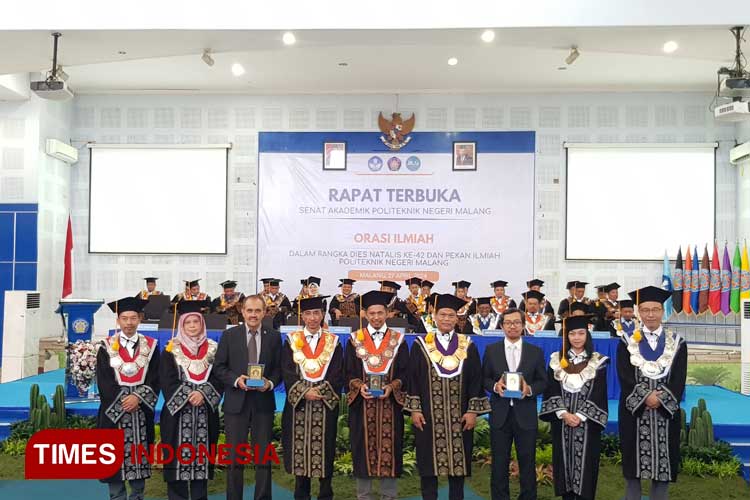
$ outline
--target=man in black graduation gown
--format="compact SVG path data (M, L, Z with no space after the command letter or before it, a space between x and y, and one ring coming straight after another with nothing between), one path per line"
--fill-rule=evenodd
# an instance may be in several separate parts
M199 283L202 279L197 279L190 281L185 281L186 287L185 292L175 295L172 300L173 305L183 301L189 301L194 300L207 302L207 306L200 311L207 314L210 310L211 302L211 298L208 294L201 292Z
M428 297L432 294L432 289L434 286L436 284L428 280L422 280L421 285L421 292L423 296Z
M489 403L482 387L481 363L477 348L468 336L456 332L457 311L466 304L465 300L449 294L437 295L435 311L436 331L415 340L411 350L407 400L405 410L411 412L414 429L417 457L417 466L421 479L421 492L424 500L437 500L438 476L448 476L450 500L463 500L465 477L471 475L473 432L477 416L489 412Z
M409 363L409 351L404 335L388 328L385 322L387 314L386 307L391 298L390 292L370 291L362 296L362 303L368 323L367 327L351 333L344 355L345 379L349 409L348 417L354 472L357 482L357 498L361 500L372 499L372 479L380 478L381 500L395 500L397 496L397 479L402 472L404 419L403 414ZM373 385L383 393L378 396L372 395Z
M241 314L242 303L245 297L243 293L236 291L237 282L233 280L227 280L219 284L223 287L223 292L219 297L215 298L211 304L211 308L214 313L225 315L227 316L227 321L229 325L238 325Z
M281 358L282 376L287 393L282 418L282 437L285 470L295 476L295 499L310 499L311 478L319 478L320 493L317 499L326 500L333 498L332 484L333 464L336 448L337 421L339 410L340 396L344 381L342 348L338 336L325 330L321 326L325 310L324 295L300 300L299 305L305 328L288 334Z
M554 317L555 312L553 307L549 300L548 301L545 297L540 305L539 310L546 315L550 315ZM535 278L526 282L529 291L537 291L541 292L541 288L544 284L543 280ZM517 308L523 312L525 311L525 302L522 298Z
M501 315L494 312L491 305L493 297L483 297L476 300L476 306L477 312L468 316L463 333L469 335L473 334L482 335L484 330L492 330L500 328L499 323Z
M407 319L410 325L415 328L418 326L421 321L422 314L426 311L426 302L427 296L421 294L421 286L422 280L416 276L404 281L409 290L409 295L404 302L404 305L407 311Z
M508 282L504 280L497 280L489 284L493 290L493 296L490 304L493 312L498 315L502 315L507 309L517 307L515 300L506 294L506 289Z
M526 307L525 313L523 314L525 323L524 326L525 334L532 335L539 331L554 331L554 317L543 313L539 310L540 304L546 296L540 292L531 290L523 294Z
M539 347L523 341L524 323L523 313L516 309L508 309L502 318L502 327L505 333L505 339L487 346L482 365L483 389L491 393L490 401L491 409L490 418L492 454L493 458L491 474L491 500L509 500L509 464L511 445L515 442L519 468L521 493L519 500L535 500L537 493L535 458L537 427L537 396L543 393L548 384L543 351ZM514 399L503 397L506 387L504 377L505 372L518 372L522 375L521 399Z
M569 291L570 296L562 300L558 308L558 317L562 319L568 316L570 305L575 302L581 302L589 306L591 302L585 295L585 288L588 283L581 281L572 281L567 283L567 287Z
M619 431L621 440L623 473L626 480L626 500L641 500L641 480L651 480L650 498L654 500L668 499L668 486L670 481L676 481L680 462L680 403L685 387L687 368L687 345L684 339L662 326L663 304L672 293L651 285L629 293L638 308L642 326L631 335L623 334L617 352L617 369L621 387L618 415Z
M162 292L156 289L156 281L159 279L156 277L146 277L144 279L146 283L146 289L142 290L135 295L135 297L147 300L150 296L155 295L162 295Z
M266 306L265 318L271 318L272 327L275 331L282 325L284 325L287 317L292 310L292 305L287 296L280 291L280 284L283 280L276 278L264 278L264 291L259 294L265 300Z
M457 329L459 331L463 331L467 322L468 316L476 312L476 308L475 301L472 297L468 296L468 290L472 283L465 280L459 280L451 284L455 289L455 296L465 301L464 304L457 311L458 320Z
M360 318L360 307L359 294L353 292L353 285L357 281L353 279L346 278L339 279L340 283L341 293L334 296L331 301L329 309L329 314L331 318L331 324L335 326L341 318Z
M259 446L262 455L273 439L273 420L276 407L273 389L281 382L281 339L278 332L263 327L262 322L266 309L266 303L260 295L246 297L242 306L243 324L229 329L222 334L217 350L214 370L225 387L224 410L226 442L233 447L247 443L248 431L251 430L252 444ZM256 464L255 469L255 500L271 500L271 464ZM244 485L242 464L232 462L227 473L227 500L242 500ZM248 364L263 364L263 379L265 383L262 387L247 386L245 382L248 378Z
M639 328L638 320L635 318L634 307L634 302L628 299L618 301L619 309L618 318L614 320L608 325L611 337L618 337L624 333L629 336L634 333L635 329Z
M377 281L381 286L380 291L392 294L392 297L387 306L388 314L388 318L392 318L399 317L406 318L408 314L405 304L397 295L401 287L401 285L395 282L387 280Z
M140 322L140 312L147 302L139 298L127 297L107 304L117 316L118 333L103 340L97 353L96 376L101 402L97 418L97 427L107 429L123 429L125 438L124 457L123 465L118 473L102 481L108 483L110 498L114 500L142 500L146 481L151 475L151 468L145 457L132 457L133 447L142 446L146 452L155 441L154 424L154 412L159 392L159 354L156 340L138 333L137 329ZM125 481L129 483L131 491L127 497Z

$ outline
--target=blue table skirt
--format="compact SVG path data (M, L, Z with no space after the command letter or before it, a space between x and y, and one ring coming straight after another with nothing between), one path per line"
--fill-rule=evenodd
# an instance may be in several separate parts
M616 371L616 357L617 347L620 340L616 337L606 339L593 339L594 347L597 352L610 358L607 376L608 399L618 399L620 394L620 387ZM559 350L561 346L561 338L524 337L523 341L536 345L543 349L545 356L548 361L552 353ZM477 345L480 356L483 356L486 346L495 342L502 341L502 337L490 336L472 336L472 341ZM171 336L171 330L142 331L141 333L157 339L161 349L165 348ZM208 330L208 337L217 342L222 334L222 330ZM409 346L415 341L416 335L407 334L406 339ZM349 336L348 334L339 334L343 347ZM275 390L283 390L281 385ZM110 329L110 334L114 333ZM286 339L286 335L282 336Z

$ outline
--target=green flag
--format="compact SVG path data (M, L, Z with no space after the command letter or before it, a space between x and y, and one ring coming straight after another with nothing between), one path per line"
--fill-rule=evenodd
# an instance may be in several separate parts
M730 304L731 310L735 313L739 313L740 309L740 284L741 258L739 244L737 243L734 254L732 266L731 288L730 297Z

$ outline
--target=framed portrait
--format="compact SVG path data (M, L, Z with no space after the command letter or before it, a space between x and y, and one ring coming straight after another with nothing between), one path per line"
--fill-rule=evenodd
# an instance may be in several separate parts
M453 171L473 171L477 170L476 142L453 142Z
M346 142L325 142L323 150L323 170L344 171L347 169L346 151Z

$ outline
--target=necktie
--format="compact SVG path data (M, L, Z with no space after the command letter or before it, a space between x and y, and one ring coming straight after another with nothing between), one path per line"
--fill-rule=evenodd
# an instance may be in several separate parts
M247 345L248 359L248 363L258 363L258 352L256 339L257 331L250 331L250 339Z
M510 349L510 359L508 360L509 370L512 372L516 371L517 367L516 352L517 354L517 347L515 344L511 344Z

